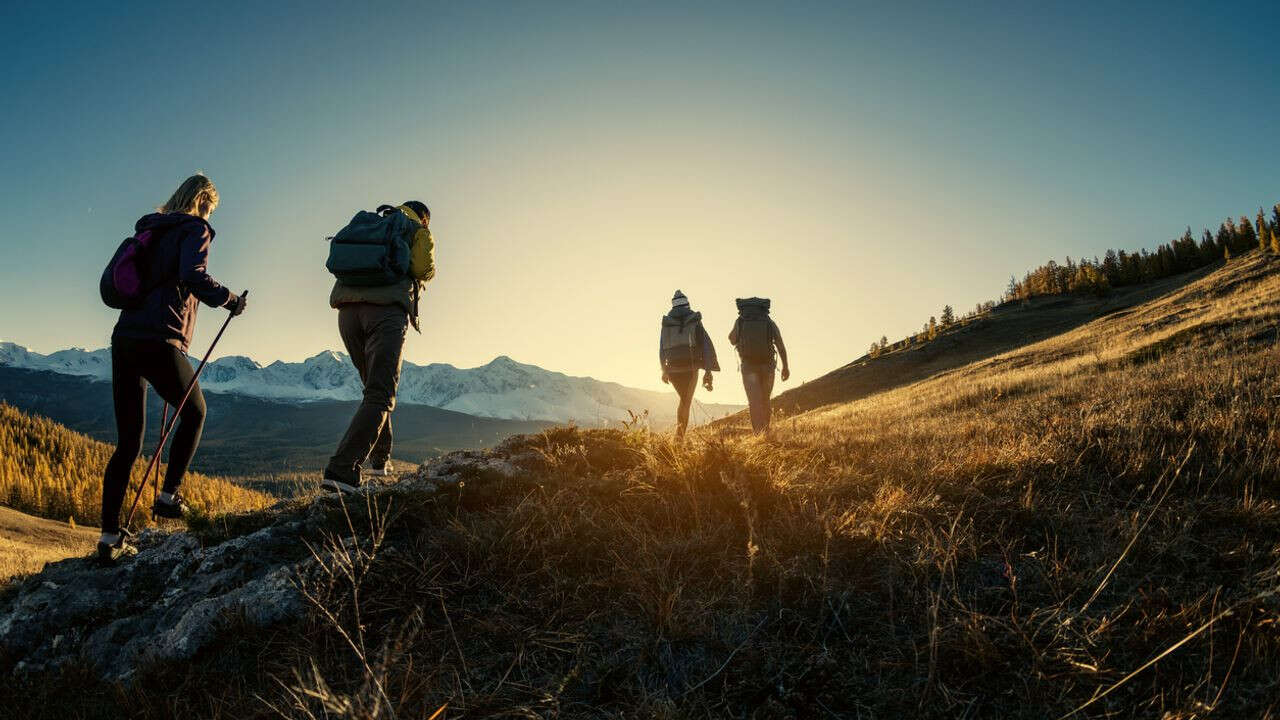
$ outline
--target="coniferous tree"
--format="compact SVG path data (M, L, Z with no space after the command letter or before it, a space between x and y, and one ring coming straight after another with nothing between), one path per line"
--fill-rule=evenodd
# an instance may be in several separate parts
M1189 226L1188 225L1183 235L1174 242L1173 249L1175 272L1181 272L1197 268L1199 254L1197 246Z
M955 321L954 309L949 304L944 306L941 316L941 320L943 328L951 326Z
M1262 208L1260 207L1255 218L1255 230L1259 249L1263 252L1269 251L1269 229Z
M1233 241L1233 232L1234 224L1230 227L1227 225L1231 222L1229 218L1226 222L1221 223L1216 237L1219 254L1225 253L1230 247Z
M1280 229L1278 229L1273 225L1269 232L1270 232L1270 249L1272 253L1280 254Z
M1101 271L1112 285L1118 284L1120 280L1120 263L1116 251L1109 248L1105 254L1100 267Z
M1203 265L1216 261L1220 256L1216 242L1210 230L1204 229L1199 248L1200 264Z
M1252 224L1247 217L1241 216L1239 225L1237 231L1239 252L1243 253L1258 246L1258 240Z

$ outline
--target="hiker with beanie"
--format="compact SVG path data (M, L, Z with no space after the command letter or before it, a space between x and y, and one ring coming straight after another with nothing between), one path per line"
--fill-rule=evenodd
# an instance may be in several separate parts
M418 304L423 285L434 277L434 239L429 229L430 211L421 201L409 201L397 207L382 205L374 212L361 211L332 239L326 267L337 277L329 299L331 307L338 309L338 331L364 386L363 399L323 474L322 489L345 494L360 489L362 465L369 464L370 474L385 476L391 473L392 432L391 417L401 370L402 352L409 324L419 333Z
M662 368L662 380L675 388L679 397L676 434L679 439L684 436L688 424L690 409L698 383L698 369L704 370L702 381L707 391L713 391L712 372L720 370L715 350L711 341L701 322L701 313L692 311L688 299L680 290L676 290L672 300L672 310L662 318L660 340L660 361Z
M750 298L736 300L739 315L729 336L729 340L737 349L753 429L757 434L768 429L771 413L770 397L773 389L776 358L780 358L782 363L781 378L785 383L790 377L787 352L778 327L769 316L771 300L760 298Z
M190 385L190 393L178 416L162 490L152 508L152 517L182 519L187 509L178 491L199 443L207 407L187 354L194 332L199 303L229 310L233 316L243 313L248 301L217 282L206 270L215 233L208 220L220 200L211 179L199 173L186 179L160 209L137 220L134 238L142 254L136 300L121 311L111 337L113 402L118 436L117 446L104 470L101 535L97 548L99 559L108 564L135 553L120 522L120 512L134 462L139 458L145 430L145 405L148 383L169 406L178 406Z

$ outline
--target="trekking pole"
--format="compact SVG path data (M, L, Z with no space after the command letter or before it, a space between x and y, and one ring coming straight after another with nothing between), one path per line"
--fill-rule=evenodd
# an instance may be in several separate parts
M127 530L130 525L147 478L150 474L152 469L158 462L160 452L177 422L179 416L197 382L199 377L206 365L211 354L235 315L229 314L202 359L178 404L174 407L173 420L162 434L155 453L152 457L143 475L143 481L136 492L125 522L122 527ZM248 290L244 290L240 297L247 297Z
M158 460L155 464L153 487L153 503L158 501L160 470L160 463ZM161 428L162 434L168 430L169 423L168 414L168 404L162 401L162 411ZM163 447L158 447L156 452L157 456L162 455Z

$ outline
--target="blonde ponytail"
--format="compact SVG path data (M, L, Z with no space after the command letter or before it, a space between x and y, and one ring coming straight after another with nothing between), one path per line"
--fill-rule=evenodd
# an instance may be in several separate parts
M211 180L201 172L191 176L184 181L165 204L157 210L162 213L183 213L207 217L217 206L219 199L218 191Z

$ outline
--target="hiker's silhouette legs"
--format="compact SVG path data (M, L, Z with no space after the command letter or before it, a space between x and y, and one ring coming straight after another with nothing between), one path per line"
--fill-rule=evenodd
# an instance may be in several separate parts
M368 458L371 467L384 467L391 457L393 436L390 414L388 416ZM348 338L344 335L343 340L346 347L363 385L368 386L368 354L364 352L354 352L351 345L359 341L359 337L351 337L353 343L347 343Z
M388 422L395 403L395 395L401 368L402 351L409 319L401 307L357 303L345 305L339 310L339 330L346 348L364 383L363 399L336 451L325 470L325 475L349 484L359 484L359 468L369 457L380 440L386 443L386 450L390 450L391 435ZM384 429L387 436L382 440Z
M104 476L102 517L101 526L105 533L119 530L119 515L133 465L139 456L144 437L146 388L149 383L166 403L177 406L195 374L185 354L172 345L158 341L140 341L120 338L112 341L113 400L117 425L118 444L109 461ZM206 413L205 401L197 383L193 388L173 433L163 491L172 493L178 489L198 446Z
M669 372L670 382L679 395L679 403L677 411L677 437L683 437L687 428L691 406L697 387L699 374L697 369L686 372Z
M775 368L773 364L755 366L743 365L742 370L743 382L749 405L749 409L753 430L758 433L768 429L771 413L771 395L775 378Z
M390 460L393 438L391 415L388 415L376 442L369 456L369 463L371 467L378 468L385 467Z

